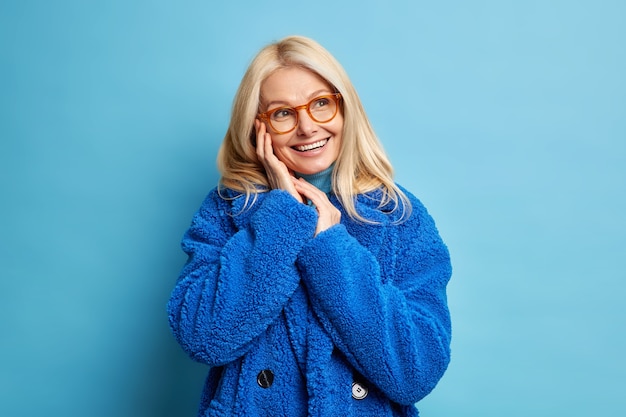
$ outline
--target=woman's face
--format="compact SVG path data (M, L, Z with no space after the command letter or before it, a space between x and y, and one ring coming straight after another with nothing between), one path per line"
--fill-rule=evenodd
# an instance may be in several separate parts
M315 174L328 168L338 157L342 139L343 117L340 109L332 120L326 123L315 122L304 108L298 110L298 123L295 129L288 133L280 134L273 131L271 127L266 126L272 140L274 155L291 170L303 174ZM285 106L296 107L307 103L317 97L334 93L327 82L316 74L303 68L295 67L288 67L276 71L265 80L261 87L261 108L262 112Z

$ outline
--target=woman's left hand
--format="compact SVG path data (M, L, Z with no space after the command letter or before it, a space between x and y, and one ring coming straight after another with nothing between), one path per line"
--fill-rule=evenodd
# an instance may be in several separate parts
M341 213L330 201L325 193L303 179L295 179L294 177L293 182L298 193L311 201L315 207L318 213L318 218L315 236L333 226L340 223L341 217Z

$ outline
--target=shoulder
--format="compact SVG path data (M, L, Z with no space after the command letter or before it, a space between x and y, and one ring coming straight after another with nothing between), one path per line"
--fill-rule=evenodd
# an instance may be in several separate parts
M247 213L243 209L246 205L242 202L246 199L246 195L233 190L218 186L210 190L203 200L200 206L194 214L190 230L200 234L205 233L204 231L218 228L225 231L236 230L236 223L234 220L238 214L245 216Z
M411 206L409 214L406 219L407 224L412 227L418 227L422 233L426 233L438 235L438 231L434 220L428 210L419 198L409 191L398 184L399 189L402 190Z
M406 198L410 206L409 209L411 213L411 216L416 216L420 217L424 215L428 215L428 212L426 208L423 204L421 200L408 190L402 186L398 184L396 185Z
M402 186L396 183L396 190L387 193L380 189L375 190L357 195L356 205L358 211L365 216L365 212L377 212L384 216L386 223L401 224L407 222L415 221L428 214L427 210L418 197Z
M200 206L199 213L204 214L233 215L245 213L246 209L252 207L257 202L263 199L266 193L262 192L247 194L244 192L225 187L219 185L210 190Z

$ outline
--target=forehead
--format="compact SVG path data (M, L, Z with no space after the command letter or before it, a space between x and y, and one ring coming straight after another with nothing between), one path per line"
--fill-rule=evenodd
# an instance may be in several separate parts
M261 100L266 103L277 102L292 104L301 104L300 101L308 99L321 92L332 92L329 83L317 74L307 69L299 67L289 67L279 69L266 78L261 85Z

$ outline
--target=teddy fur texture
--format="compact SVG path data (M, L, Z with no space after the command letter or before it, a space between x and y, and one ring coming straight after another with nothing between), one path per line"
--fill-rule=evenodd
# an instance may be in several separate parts
M244 208L245 198L232 191L213 189L203 203L181 243L189 257L173 290L168 306L170 325L177 340L189 356L210 366L200 405L199 416L418 416L415 404L434 388L449 364L451 328L446 296L446 286L451 274L449 254L425 208L414 196L407 192L414 208L409 219L400 223L395 222L401 213L379 206L380 192L358 196L357 211L377 224L366 224L351 220L333 195L330 200L342 213L341 223L315 236L317 216L315 209L298 202L285 191L275 190L259 194L252 207ZM256 380L262 370L270 370L275 377L270 388L262 388ZM352 384L358 382L369 391L366 398L358 400L352 397Z

